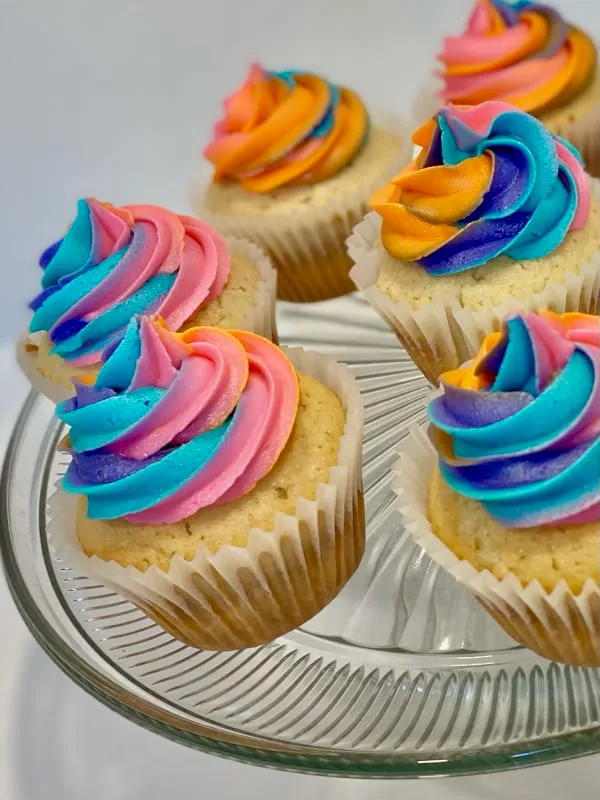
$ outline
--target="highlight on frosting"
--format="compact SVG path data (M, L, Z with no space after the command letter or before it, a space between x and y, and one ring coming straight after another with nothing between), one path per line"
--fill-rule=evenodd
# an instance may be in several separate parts
M132 320L122 340L106 360L93 385L83 382L75 383L76 395L56 408L59 418L70 427L70 450L73 457L62 484L66 491L87 496L87 516L102 519L125 518L130 522L156 524L179 521L208 506L231 502L250 492L276 463L291 433L299 403L298 376L285 354L269 341L253 333L198 327L179 333L170 332L161 320L145 316Z
M235 180L250 192L264 193L286 186L320 183L339 173L355 157L367 138L369 125L368 113L361 99L351 90L331 84L320 76L308 72L292 71L273 72L254 64L245 83L224 102L224 117L214 126L213 139L204 152L205 157L215 166L213 181Z
M431 436L439 452L441 473L450 486L461 495L480 502L494 518L507 527L566 526L600 521L600 318L578 313L555 314L546 310L538 314L522 313L507 319L502 332L488 337L474 363L440 376L444 393L430 404Z
M447 106L415 132L412 140L422 148L415 160L372 197L371 206L383 219L381 237L383 246L394 258L417 262L431 275L458 273L484 264L501 255L517 260L542 258L552 252L562 243L568 232L584 228L592 206L590 182L578 153L570 143L552 134L534 117L503 102L490 101L473 107Z
M122 337L131 318L136 314L159 313L170 329L176 330L201 308L220 296L229 276L230 258L226 244L213 228L197 219L176 214L155 206L133 205L120 208L91 199L81 199L78 204L77 216L64 237L46 250L39 260L43 269L42 290L30 305L34 312L29 332L47 331L52 345L52 351L76 367L93 365L100 361L104 352Z
M528 112L538 115L566 104L590 85L597 71L597 53L592 40L580 29L567 23L557 11L547 5L525 0L477 0L463 35L445 38L443 51L438 57L444 67L443 73L444 87L439 96L443 103L452 102L471 105L488 100L506 101Z

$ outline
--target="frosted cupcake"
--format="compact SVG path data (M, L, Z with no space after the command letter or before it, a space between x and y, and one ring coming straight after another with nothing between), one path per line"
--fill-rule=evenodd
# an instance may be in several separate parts
M370 203L375 212L357 226L347 245L356 264L350 275L372 306L387 320L412 358L430 380L436 384L439 374L473 357L488 333L498 330L507 311L549 308L558 312L578 311L597 314L600 289L600 185L586 174L575 149L559 137L551 134L532 116L501 102L489 102L470 108L446 107L415 133L413 141L422 148L414 162L374 195Z
M362 406L359 392L348 371L326 357L298 350L281 350L269 341L251 333L198 327L174 335L152 318L133 319L123 339L104 364L94 385L76 384L77 395L57 407L57 414L71 429L64 446L73 454L71 464L50 505L52 545L68 564L123 594L184 643L200 648L224 650L254 646L270 640L305 622L333 599L357 567L364 551L364 520L361 481Z
M464 34L446 38L439 58L443 65L441 76L443 83L435 105L450 103L472 105L490 100L506 101L536 116L552 131L571 141L581 152L589 172L597 177L600 173L600 82L596 46L584 31L565 21L558 11L546 5L528 1L477 0Z
M177 215L159 207L138 205L120 208L91 199L79 200L77 216L64 237L45 251L39 259L43 272L41 293L30 304L34 312L28 334L18 344L18 360L35 387L57 401L73 393L72 379L97 373L104 353L115 347L133 315L150 312L159 314L170 329L177 330L199 324L246 329L276 339L275 313L276 275L267 256L255 245L242 239L226 241L209 225L191 217Z
M244 85L225 102L224 118L215 125L214 138L203 153L214 166L213 183L207 188L203 184L195 194L194 203L200 214L207 215L223 232L251 239L268 252L278 270L278 297L294 301L322 300L351 292L354 288L348 276L351 265L344 246L345 240L365 211L373 189L410 159L409 140L393 125L371 124L365 105L357 94L308 72L270 72L254 64Z
M474 362L442 376L443 393L429 404L430 442L419 428L413 432L397 468L397 489L406 526L430 555L473 591L482 604L515 640L547 658L580 665L600 666L600 318L591 315L542 313L520 314L507 319L503 332L489 336Z

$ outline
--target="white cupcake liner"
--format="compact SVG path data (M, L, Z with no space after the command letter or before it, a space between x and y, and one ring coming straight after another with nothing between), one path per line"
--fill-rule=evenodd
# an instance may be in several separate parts
M256 286L253 304L245 318L234 327L256 333L276 343L278 339L276 319L277 273L265 252L252 242L243 239L227 238L227 243L231 254L248 259L253 263L259 273L260 279ZM65 382L59 383L42 375L37 369L37 352L26 349L28 345L37 345L43 334L39 332L31 334L27 333L19 338L16 348L17 363L33 388L57 404L73 396L73 387ZM84 374L91 370L73 368L72 375ZM191 327L188 322L184 327Z
M400 147L396 158L375 179L363 180L358 179L353 191L328 197L323 202L306 204L285 215L278 216L262 214L259 209L255 215L218 214L205 207L207 181L202 179L196 182L192 189L192 203L194 210L225 234L246 238L256 243L272 256L279 273L278 290L280 299L303 301L319 300L353 291L353 286L347 277L351 264L347 256L344 244L354 225L362 218L368 207L368 201L375 191L410 161L412 154L411 130L394 117L374 122L375 127L387 129L398 136Z
M600 666L600 586L590 577L579 595L575 595L563 579L551 592L546 591L537 580L524 587L512 573L500 580L487 570L479 571L470 562L458 558L434 533L428 520L428 493L431 476L437 461L436 451L422 428L415 426L405 441L400 459L393 468L397 503L406 528L427 554L474 594L485 608L513 639L546 658L570 664L585 666Z
M255 333L278 343L276 316L277 284L277 273L269 257L261 248L251 241L228 236L226 241L232 255L246 258L253 262L259 274L260 278L256 288L252 306L247 315L237 328Z
M458 293L449 292L415 310L408 301L395 302L376 287L381 260L385 253L380 239L381 217L372 211L354 230L347 243L349 253L355 264L349 275L370 304L390 326L415 363L432 383L437 384L439 375L444 371L457 368L465 361L475 356L487 335L500 329L504 318L509 312L547 309L560 313L575 311L598 314L600 293L600 252L595 253L589 262L580 265L580 274L570 273L562 283L549 281L543 290L524 298L508 297L499 306L488 302L479 309L475 310L461 306ZM592 187L596 202L600 204L600 181L592 180Z
M77 572L99 581L131 601L179 640L193 647L214 650L229 650L255 646L272 640L306 622L332 600L355 571L363 555L365 535L361 467L362 450L363 406L358 387L348 371L328 357L294 348L284 350L297 370L311 375L330 388L343 402L347 416L336 465L330 470L328 483L317 486L317 500L297 498L295 516L277 514L273 532L251 529L246 547L225 545L212 555L202 544L191 562L175 556L167 573L153 566L144 572L84 554L76 535L75 521L77 498L63 492L58 485L48 501L48 530L50 546L61 560Z

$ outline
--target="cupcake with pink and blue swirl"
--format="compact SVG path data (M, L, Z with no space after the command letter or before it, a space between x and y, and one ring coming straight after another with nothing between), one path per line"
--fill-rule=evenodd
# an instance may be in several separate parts
M365 103L357 93L308 71L272 71L254 63L245 82L224 103L223 116L214 127L212 139L203 152L213 171L211 184L202 181L193 195L196 212L213 220L220 230L255 241L270 255L278 271L278 297L294 302L322 300L352 292L354 287L348 276L351 265L345 247L345 239L365 212L372 190L410 160L410 138L396 121L372 122Z
M305 622L333 599L356 569L363 555L365 530L361 485L362 403L357 386L347 370L326 357L296 349L282 350L266 338L246 331L196 327L174 334L157 317L134 318L94 379L75 381L75 395L57 406L57 415L70 431L60 446L71 458L60 488L51 499L50 529L53 545L71 567L118 590L184 643L210 650L240 649L265 643Z
M38 261L42 270L40 291L30 304L33 314L27 335L18 344L19 361L33 385L53 399L62 399L73 391L73 378L93 375L98 371L105 355L119 343L133 315L153 313L160 315L169 329L176 331L200 324L246 329L271 338L276 337L275 316L276 275L268 258L256 245L241 239L226 240L212 226L193 217L178 215L160 207L144 205L118 207L92 199L81 199L78 204L76 217L64 236L44 251Z
M521 312L506 318L502 331L488 336L474 361L441 375L441 392L429 404L429 439L421 429L415 429L398 466L399 501L407 527L428 553L473 591L482 604L515 640L549 659L587 666L600 666L600 558L600 318L591 314L542 312Z
M355 230L348 247L356 263L350 275L374 308L387 320L412 358L431 382L437 383L439 374L474 356L486 335L499 329L507 311L552 308L559 312L598 313L600 286L600 183L586 173L580 155L570 143L548 131L538 119L504 102L491 101L470 107L448 105L414 133L413 141L421 149L412 163L371 197L372 212Z

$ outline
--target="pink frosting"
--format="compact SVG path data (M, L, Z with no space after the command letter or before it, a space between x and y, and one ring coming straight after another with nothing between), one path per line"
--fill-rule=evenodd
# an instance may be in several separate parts
M167 445L181 444L221 424L234 412L234 417L228 435L205 466L179 489L150 508L128 516L131 522L152 524L177 521L190 516L202 507L230 502L251 491L258 481L272 469L288 439L296 417L298 402L298 385L296 373L283 352L269 341L251 333L239 331L226 332L210 328L193 328L176 337L146 317L140 323L142 351L130 390L149 385L169 389L163 399L133 428L111 445L111 450L120 455L140 459L153 455Z
M162 273L177 274L175 282L156 310L171 330L177 330L201 307L218 297L227 282L230 269L230 257L226 244L212 227L192 217L178 215L157 206L135 205L118 208L90 200L93 233L92 256L97 263L115 254L129 244L121 260L109 275L58 319L50 331L51 339L54 329L70 320L81 319L88 323L116 304L123 301L139 289L152 277ZM100 359L102 352L92 352L70 362L75 366L95 365Z

